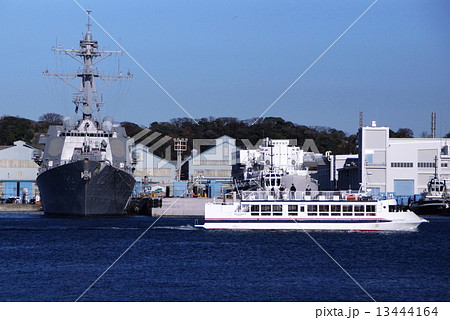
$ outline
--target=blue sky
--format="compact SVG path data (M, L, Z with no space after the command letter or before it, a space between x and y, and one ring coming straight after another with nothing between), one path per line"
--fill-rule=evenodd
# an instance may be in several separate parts
M231 117L246 119L258 117L374 0L326 0L308 1L230 0L224 1L190 0L136 0L124 1L102 0L77 0L83 7L93 11L92 15L194 118ZM265 115L280 117L298 124L333 127L351 134L357 131L360 111L364 111L364 122L367 126L372 119L395 130L402 127L410 127L418 138L423 130L430 132L431 112L437 112L437 133L439 137L450 131L450 3L445 0L380 0ZM86 15L73 0L11 1L2 0L0 4L2 50L0 86L3 90L0 115L14 115L37 120L40 115L49 112L72 115L74 109L71 101L73 90L58 79L46 79L40 74L46 69L55 72L75 71L79 66L69 58L54 55L50 48L57 42L66 48L76 47L86 27ZM125 54L120 59L121 71L130 71L136 76L133 80L114 84L103 91L105 103L101 116L110 115L117 121L129 121L148 126L150 122L188 116ZM94 23L92 31L101 48L116 50L118 46ZM117 57L112 57L98 66L106 73L117 70Z

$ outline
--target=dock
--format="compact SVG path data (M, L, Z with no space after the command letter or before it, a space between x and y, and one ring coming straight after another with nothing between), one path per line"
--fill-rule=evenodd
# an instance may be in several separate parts
M162 198L162 206L159 208L152 208L152 216L158 216L165 215L163 216L184 217L203 217L205 209L205 204L215 200L211 198L180 198L175 197L171 198Z
M25 204L7 203L3 203L5 204L0 204L0 212L36 212L43 211L42 205L38 204Z

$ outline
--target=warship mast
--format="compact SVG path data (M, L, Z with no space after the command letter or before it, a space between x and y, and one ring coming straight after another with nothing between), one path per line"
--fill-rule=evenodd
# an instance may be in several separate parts
M117 80L122 79L129 79L134 77L129 71L125 74L120 73L116 75L104 74L100 74L98 69L93 69L95 65L113 54L123 54L122 50L98 50L98 41L93 39L91 31L91 22L90 15L91 11L87 11L88 16L87 31L83 39L80 40L79 49L65 49L60 46L52 48L55 53L62 54L66 54L84 66L76 74L56 73L49 73L47 69L42 75L49 76L55 76L74 88L77 91L72 101L75 105L75 117L74 122L78 121L76 118L81 105L82 116L81 120L90 119L98 123L101 121L100 116L100 109L104 104L103 100L98 98L98 91L95 83L95 79L100 78L106 83L100 90ZM81 84L80 88L75 87L71 82L74 78L81 78ZM93 115L95 108L98 116L98 122Z

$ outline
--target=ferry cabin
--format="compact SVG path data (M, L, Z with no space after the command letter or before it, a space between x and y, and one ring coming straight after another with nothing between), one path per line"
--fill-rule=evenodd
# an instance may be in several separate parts
M257 216L265 217L269 216L280 217L293 217L297 216L322 217L359 217L368 216L373 217L383 210L381 202L358 194L350 194L339 192L292 192L288 191L284 192L248 192L244 191L240 209L242 213L248 212L250 216L256 217ZM399 208L394 201L386 209L391 212L398 211Z

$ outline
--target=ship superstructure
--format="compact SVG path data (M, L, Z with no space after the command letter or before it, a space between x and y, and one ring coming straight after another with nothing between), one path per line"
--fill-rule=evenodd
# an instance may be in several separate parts
M133 141L127 135L124 128L114 123L112 117L106 117L101 121L100 112L103 101L99 99L95 79L100 77L108 84L120 79L134 77L130 74L103 75L93 66L113 54L122 53L121 51L113 51L99 50L97 41L92 38L90 20L88 17L87 32L80 42L78 49L65 49L61 47L52 48L57 53L66 54L83 65L77 74L52 74L45 70L44 75L51 76L56 76L77 90L73 100L75 107L75 118L65 117L62 125L54 125L50 126L46 135L41 135L39 143L46 145L43 154L34 158L41 166L37 179L44 211L48 214L69 215L112 215L123 214L125 207L134 187L135 180L132 174L133 161L130 156L129 151ZM73 86L69 80L76 78L81 79L81 85L79 89Z
M244 189L260 188L265 190L278 192L287 189L294 185L297 191L316 191L318 188L317 180L311 178L303 160L305 155L303 150L299 147L290 145L290 141L286 139L273 140L266 137L258 148L245 150L239 150L238 160L239 166L235 171L234 177L238 185Z

